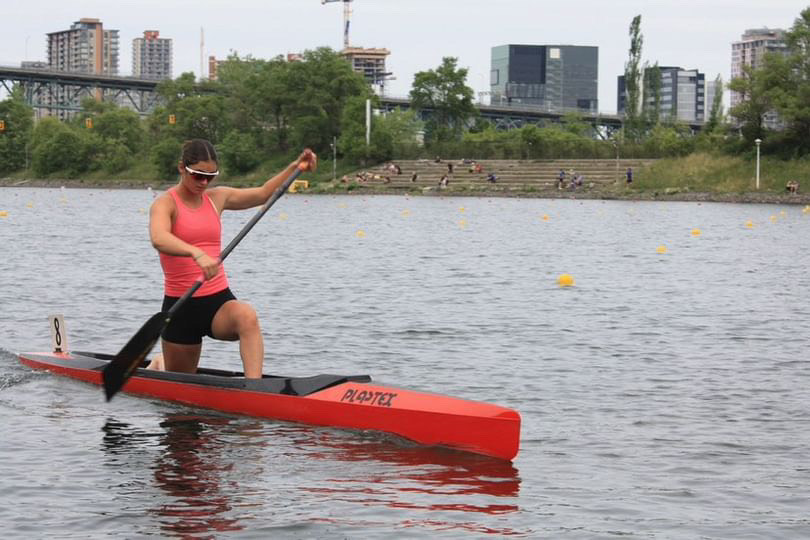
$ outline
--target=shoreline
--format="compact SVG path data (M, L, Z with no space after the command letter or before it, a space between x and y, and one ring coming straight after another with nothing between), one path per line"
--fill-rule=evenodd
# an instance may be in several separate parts
M318 195L386 195L468 197L491 197L596 200L704 202L748 204L775 204L810 205L810 194L798 194L763 192L725 193L670 190L659 191L655 190L643 191L610 187L585 188L575 191L548 189L529 191L513 189L472 190L462 187L445 189L427 188L418 191L377 186L360 186L352 190L340 189L317 189L297 194ZM45 188L56 189L62 187L88 189L142 189L165 190L173 186L174 182L127 180L99 182L76 179L24 179L0 178L0 188L10 187Z

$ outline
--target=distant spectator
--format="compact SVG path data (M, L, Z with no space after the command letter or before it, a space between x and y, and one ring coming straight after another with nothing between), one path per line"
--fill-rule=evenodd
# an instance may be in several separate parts
M448 162L447 165L448 170L448 174L453 174L453 164L452 162Z
M410 181L412 182L416 182L418 178L418 174L415 172L413 172L412 176Z
M799 182L795 180L790 180L792 181L788 181L786 185L786 189L789 193L793 194L797 194L798 192L799 186Z
M439 186L443 188L448 186L449 182L449 178L447 174L446 174L441 177L441 178L439 182Z
M626 173L626 182L628 185L632 183L633 179L633 172L631 167L628 167Z
M497 177L494 173L490 173L487 177L487 181L491 183L496 183L497 181Z
M479 174L483 172L483 168L481 164L479 163L475 163L474 168L475 169L474 172Z
M557 185L557 189L560 190L564 188L566 172L561 168L558 175Z
M433 161L436 163L441 163L442 161L440 157L441 156L436 156L435 160Z
M398 164L394 164L394 168L397 175L400 175L402 172L401 168Z

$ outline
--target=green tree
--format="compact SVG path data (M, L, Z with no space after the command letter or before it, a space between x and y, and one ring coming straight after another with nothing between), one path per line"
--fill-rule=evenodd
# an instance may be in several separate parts
M715 93L713 98L712 107L709 117L705 127L705 131L716 131L724 122L723 97L723 81L721 76L719 73L715 79L714 83Z
M95 160L105 172L112 174L120 172L132 165L133 161L133 154L126 144L122 140L111 138L113 139L105 139L96 147L98 154L95 158Z
M577 112L570 112L565 114L562 120L562 129L570 133L583 137L587 137L592 131L591 125L587 123L581 113Z
M0 174L19 170L26 166L28 158L27 153L33 130L33 110L25 104L21 88L15 88L7 99L0 103L0 120L4 121L5 127L4 131L0 132Z
M329 48L323 47L312 51L304 51L303 61L290 63L284 85L292 101L290 107L290 121L292 127L290 141L294 148L310 147L318 151L328 150L333 138L341 133L341 123L344 117L344 110L351 97L369 98L372 94L370 88L361 74L355 72L347 60Z
M625 120L624 124L627 137L636 141L641 135L641 117L639 109L639 103L641 95L641 76L640 67L643 41L643 37L640 30L641 14L633 18L629 29L630 41L629 58L625 66L625 87L626 91L625 108Z
M386 126L385 122L378 116L372 116L372 120L369 145L366 144L365 98L359 97L354 97L349 99L343 110L342 129L338 144L338 148L344 157L350 161L365 166L390 159L393 154L393 130L391 126ZM375 97L372 101L375 105L379 98Z
M180 160L181 149L182 145L178 140L168 137L155 143L150 150L150 154L151 162L159 178L163 180L171 180L176 178L178 174L177 166Z
M179 142L195 138L206 139L217 145L229 130L225 99L222 94L220 85L215 82L196 83L194 73L184 73L176 79L164 81L158 84L156 91L164 100L166 106L158 107L150 116L147 123L147 129L152 138L163 139L170 136ZM168 124L168 118L172 113L175 118L175 124Z
M740 124L740 129L746 144L746 148L752 148L755 139L762 139L765 133L764 122L764 116L772 108L765 83L765 78L759 69L755 71L750 65L744 65L742 69L742 75L731 80L728 86L730 90L737 92L740 96L741 100L738 104L731 108L729 112Z
M474 91L466 85L468 69L457 67L458 58L444 57L440 66L434 70L423 71L415 74L410 94L412 106L418 110L431 110L426 126L426 138L432 142L436 142L460 139L463 131L469 120L478 113L474 105Z
M90 165L87 151L88 147L77 129L54 118L48 117L39 121L34 129L32 137L32 162L34 171L37 175L46 176L58 172L64 173L69 177L74 177L88 170Z
M230 124L234 129L252 134L261 150L268 153L272 150L285 152L290 148L288 143L291 106L296 100L296 93L290 86L288 79L289 63L279 56L268 61L255 59L248 57L243 59L234 54L227 59L219 69L219 79L226 101Z
M660 123L661 100L662 78L660 69L657 62L650 67L645 65L644 74L644 113L645 122L648 127L654 126Z
M232 130L225 137L219 149L219 153L225 166L229 172L242 173L248 172L258 166L261 160L261 156L253 134Z
M134 154L140 151L145 139L145 131L139 115L130 109L115 107L98 115L94 118L93 131L105 140L114 141L126 148L129 153Z
M766 55L763 68L757 73L757 77L761 78L768 100L786 126L785 141L798 154L810 154L810 6L802 11L792 27L785 35L787 54L770 53Z

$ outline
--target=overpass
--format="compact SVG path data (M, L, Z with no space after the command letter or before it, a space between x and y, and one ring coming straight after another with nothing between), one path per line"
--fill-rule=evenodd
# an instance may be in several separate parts
M35 109L46 110L53 115L55 110L62 117L81 110L81 99L88 97L109 101L132 109L142 115L149 115L161 102L155 90L160 81L145 79L42 69L0 66L0 85L10 93L14 84L23 87L26 102ZM578 109L560 109L522 104L476 104L482 118L491 122L497 129L506 130L532 124L541 126L562 121L566 114L574 113L593 126L596 135L605 138L621 128L623 123L623 115L585 111ZM382 109L387 111L410 108L410 99L405 97L382 96L380 100ZM692 131L700 131L702 124L689 124ZM430 114L430 109L423 111L423 117Z
M81 111L81 99L86 98L100 99L133 109L142 115L150 114L160 100L154 89L159 81L143 79L74 72L56 71L43 69L10 67L0 66L0 86L10 93L14 85L19 85L23 88L26 103L35 109L46 110L53 114L64 117L70 112Z
M586 123L590 124L599 137L608 137L617 130L621 129L624 119L623 115L585 111L581 109L550 108L517 103L513 104L504 103L500 104L475 104L482 118L489 121L499 130L515 129L530 124L541 126L561 122L567 114L576 114ZM410 99L405 97L394 97L386 96L380 98L383 110L406 109L410 108ZM426 109L422 115L430 114L430 110Z

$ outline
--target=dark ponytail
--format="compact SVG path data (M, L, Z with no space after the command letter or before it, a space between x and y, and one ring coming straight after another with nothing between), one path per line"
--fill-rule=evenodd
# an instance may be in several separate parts
M194 139L183 142L181 159L184 166L189 166L202 161L211 161L218 163L217 155L213 146L208 140L202 139Z

